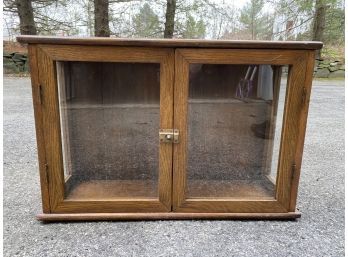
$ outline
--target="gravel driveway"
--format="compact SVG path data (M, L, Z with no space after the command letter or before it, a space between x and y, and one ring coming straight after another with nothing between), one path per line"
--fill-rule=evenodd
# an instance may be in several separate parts
M296 221L178 221L62 223L43 224L35 219L35 215L41 211L37 157L30 83L29 78L4 78L4 256L70 256L225 256L344 256L344 81L315 81L312 93L298 201L298 205L303 217Z

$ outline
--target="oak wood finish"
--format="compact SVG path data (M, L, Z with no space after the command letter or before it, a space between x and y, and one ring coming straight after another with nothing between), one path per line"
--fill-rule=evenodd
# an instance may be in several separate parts
M246 198L270 199L270 200L274 199L274 192L273 188L274 184L266 177L262 180L244 181L246 180L231 179L223 181L219 180L212 180L196 179L190 182L189 186L187 189L187 194L191 198L208 198L215 199L218 197L219 199L224 198L231 198L231 196L241 199Z
M301 217L301 212L275 213L186 213L170 212L168 213L94 213L72 214L41 214L37 215L37 219L45 222L68 221L106 221L129 220L181 220L204 219L227 220L231 220L235 219L242 220L287 220L296 219Z
M117 220L191 219L294 219L300 217L300 213L296 212L296 202L311 86L315 50L322 47L322 42L282 42L209 40L169 40L90 38L86 39L76 38L64 38L29 36L20 36L17 41L29 44L29 51L35 120L39 160L43 213L37 216L42 221ZM160 128L166 129L175 128L180 130L180 144L159 144L159 166L158 197L120 197L110 198L102 194L100 198L85 196L91 188L86 185L77 191L76 197L64 198L64 183L70 183L70 179L64 178L56 70L56 61L160 63ZM187 137L187 120L189 67L189 63L220 64L254 64L289 65L289 72L284 111L275 198L265 191L263 197L248 196L247 187L242 187L242 197L187 197L186 186ZM280 70L275 72L275 84L280 84ZM277 114L276 100L271 112ZM274 92L276 97L280 92ZM273 127L276 120L272 120Z
M171 57L173 53L173 49L165 48L160 48L162 49L143 47L145 48L137 47L124 47L102 46L87 46L65 45L45 45L41 44L37 46L44 51L49 57L55 61L81 61L88 62L86 61L97 62L123 62L156 63L160 63L162 64L165 60L170 63L174 61ZM168 67L168 64L165 65Z
M291 198L291 185L298 169L299 162L296 160L297 156L302 155L302 150L299 154L300 149L298 143L300 142L304 142L304 128L302 123L300 122L303 117L303 112L306 107L307 95L309 91L305 82L307 64L311 56L307 51L299 61L291 66L289 70L288 81L283 119L283 123L281 141L278 168L276 196L279 202L289 210L290 206L289 205Z
M86 199L82 201L64 199L64 184L61 135L60 127L57 83L56 78L55 61L84 61L135 62L160 63L160 127L169 128L173 127L173 99L172 94L173 90L174 60L174 54L172 49L128 48L97 47L89 46L71 46L37 45L39 63L38 66L40 72L39 77L43 90L42 92L44 101L42 105L43 119L43 129L45 136L45 142L51 142L45 144L48 168L48 182L50 194L51 212L59 213L70 212L100 212L107 210L110 212L131 212L158 211L171 211L172 162L172 146L168 144L163 144L159 145L159 199L154 199L145 198L143 199L131 198L131 197L120 200L101 200L95 201ZM85 55L83 59L78 58L79 54Z
M35 121L36 135L37 145L40 176L41 193L43 213L50 213L50 207L48 181L47 173L45 143L43 127L43 117L41 106L41 101L42 101L40 89L39 75L37 53L37 47L34 45L29 45L28 50L28 54L30 63L32 91Z
M156 199L158 191L157 185L153 186L153 180L88 180L90 181L83 182L79 184L74 187L66 198L68 200L81 200L79 201L88 200L88 201L95 200L107 200L111 201L122 200L126 198L149 198Z
M53 212L57 207L60 201L62 201L64 196L64 180L62 162L61 145L59 119L58 96L57 94L55 70L53 60L42 51L40 47L37 50L38 61L39 77L40 84L42 89L41 94L42 102L41 107L43 119L43 125L46 159L46 166L50 196L50 202L51 212Z
M315 60L315 51L311 51L307 53L307 63L304 71L305 73L305 79L302 85L301 102L301 106L299 106L300 109L297 117L298 121L298 126L294 136L296 139L296 148L295 152L293 170L290 197L290 202L289 211L294 211L296 208L296 202L299 182L301 165L302 161L303 152L308 112L309 106L310 96L312 85L312 76L314 68ZM298 91L298 98L300 94Z
M92 46L100 45L123 46L154 47L169 47L174 48L183 47L190 48L188 47L197 48L218 48L251 49L311 49L313 50L322 48L322 42L308 41L262 41L240 40L207 40L185 39L140 39L118 38L95 38L91 37L87 38L65 37L32 36L18 36L17 40L22 43L39 44L51 44L74 45L94 45Z
M299 50L294 51L282 50L252 50L190 49L177 49L175 55L175 84L174 97L175 101L174 114L174 127L180 130L181 136L181 143L174 146L173 183L173 209L177 212L289 212L290 195L294 169L296 144L295 143L298 137L298 122L300 119L300 110L303 108L301 103L303 100L303 83L305 79L306 64L309 57L307 51ZM289 65L290 67L286 97L280 151L279 163L275 199L271 200L267 199L263 201L259 201L251 199L237 200L233 198L221 200L219 198L211 199L200 198L190 199L187 195L186 189L187 179L187 151L188 147L187 142L187 119L189 83L189 65L193 63L216 64L258 64L281 65Z

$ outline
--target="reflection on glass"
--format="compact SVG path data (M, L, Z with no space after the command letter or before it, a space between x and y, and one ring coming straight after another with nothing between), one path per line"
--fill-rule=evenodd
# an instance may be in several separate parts
M159 79L160 65L144 63L104 63L82 62L57 62L57 71L61 124L62 144L65 179L65 198L70 199L92 199L101 200L126 197L158 197L158 154L159 105L160 85Z
M187 186L186 191L189 198L204 197L223 197L251 198L274 197L277 164L279 151L281 124L281 118L277 119L281 114L284 103L284 87L281 81L282 67L266 65L241 65L191 64L189 78L188 129L188 163ZM280 88L282 99L278 101Z

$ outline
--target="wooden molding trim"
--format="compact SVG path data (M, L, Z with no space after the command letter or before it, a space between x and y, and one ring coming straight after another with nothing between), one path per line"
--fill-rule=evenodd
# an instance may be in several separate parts
M17 41L21 43L38 44L54 44L77 45L95 45L129 46L152 47L182 47L203 48L250 49L309 49L314 50L322 48L323 44L322 42L314 41L273 41L251 40L208 40L186 39L132 39L128 38L90 37L86 38L80 37L63 37L41 36L22 36L17 36Z
M296 212L280 213L177 213L173 212L167 213L89 213L67 214L41 214L37 215L37 219L41 221L49 222L66 221L102 221L125 220L180 220L203 219L228 220L287 220L296 219L301 217L301 213L297 211Z

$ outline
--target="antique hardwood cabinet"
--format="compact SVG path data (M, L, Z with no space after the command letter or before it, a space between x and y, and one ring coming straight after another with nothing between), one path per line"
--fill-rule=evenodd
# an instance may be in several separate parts
M20 36L18 42L28 43L40 171L43 212L38 218L45 221L66 220L168 219L215 218L219 219L248 218L271 219L293 219L301 216L296 209L296 202L313 70L315 51L323 46L320 42L213 41L203 40L145 40L98 38L67 38Z

